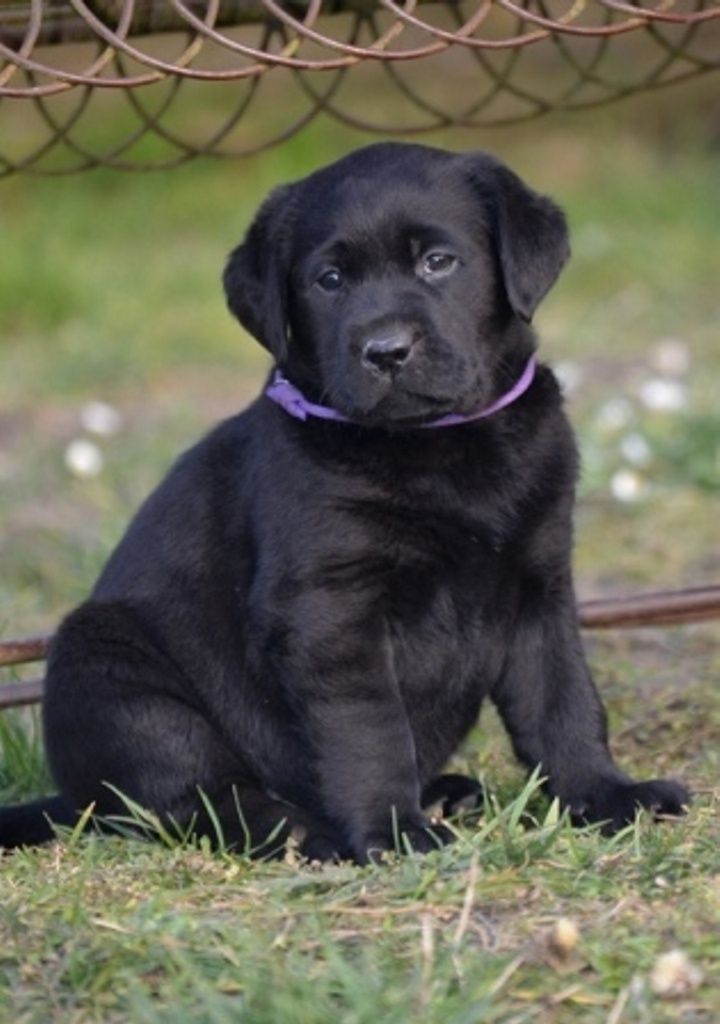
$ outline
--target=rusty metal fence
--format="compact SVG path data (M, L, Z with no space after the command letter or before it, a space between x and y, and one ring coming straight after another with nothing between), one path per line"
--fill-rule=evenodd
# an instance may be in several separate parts
M652 3L607 0L210 0L0 0L0 176L16 172L66 173L100 165L130 169L177 165L201 153L225 157L253 153L290 137L321 113L374 133L406 134L455 126L474 128L531 120L551 110L582 110L643 90L660 88L720 68L720 0L656 0ZM191 111L208 89L213 95L195 118ZM85 130L89 123L103 123L101 135Z

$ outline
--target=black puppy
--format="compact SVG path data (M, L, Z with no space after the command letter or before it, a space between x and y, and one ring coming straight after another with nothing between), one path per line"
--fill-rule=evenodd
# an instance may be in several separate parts
M214 834L203 796L212 804L228 844L274 853L293 829L310 857L352 856L360 864L403 832L418 851L450 838L442 827L430 829L422 805L462 801L477 788L467 779L436 776L476 721L484 696L496 702L522 763L541 767L548 788L579 820L624 825L641 805L661 813L680 814L688 793L674 781L633 782L616 767L607 748L603 709L585 663L578 631L570 564L576 453L556 381L548 367L534 365L535 338L528 322L569 255L562 213L487 154L459 155L413 145L373 145L271 195L226 266L225 283L230 310L272 354L282 375L248 410L222 424L181 459L139 512L102 574L89 600L65 620L51 648L44 711L46 746L61 796L1 813L0 842L9 846L51 837L44 813L67 822L92 801L101 816L123 809L114 788L184 828Z

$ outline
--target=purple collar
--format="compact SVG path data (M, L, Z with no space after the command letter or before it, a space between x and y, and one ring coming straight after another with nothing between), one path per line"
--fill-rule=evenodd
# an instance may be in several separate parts
M333 408L312 403L284 376L280 370L276 369L272 379L265 391L265 395L296 419L306 420L308 416L322 419L346 423L355 422ZM458 425L487 417L509 405L526 392L534 378L537 363L532 355L526 365L523 373L511 389L489 405L476 412L465 415L451 413L434 420L416 425L421 428L434 428Z

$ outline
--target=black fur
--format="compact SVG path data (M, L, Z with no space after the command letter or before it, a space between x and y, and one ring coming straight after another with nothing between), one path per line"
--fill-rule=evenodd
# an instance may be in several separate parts
M212 802L228 843L269 855L293 829L310 857L350 856L362 864L374 849L388 849L399 830L421 851L451 838L441 824L430 829L422 804L453 810L482 801L482 792L470 780L436 777L477 719L484 696L496 702L522 763L543 768L548 788L580 820L606 820L612 829L632 819L638 806L676 815L689 797L681 785L666 781L635 783L616 767L607 748L604 712L582 655L570 569L575 447L554 376L544 365L523 398L490 418L448 429L411 429L446 412L469 412L493 400L517 379L536 343L528 322L568 256L567 232L561 211L485 154L455 155L419 146L387 144L368 147L272 195L226 266L225 283L230 308L310 399L333 405L356 423L297 422L263 396L184 455L138 513L86 602L65 620L50 650L44 716L48 758L67 809L95 802L98 814L109 815L122 806L106 783L181 825L214 835L199 789ZM9 846L45 838L48 829L18 825L8 810L0 818L0 841Z

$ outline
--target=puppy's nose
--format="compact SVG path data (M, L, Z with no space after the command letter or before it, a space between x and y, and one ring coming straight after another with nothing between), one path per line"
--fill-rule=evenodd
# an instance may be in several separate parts
M362 360L367 367L383 373L389 373L403 365L410 355L414 341L413 333L410 328L401 327L371 336L364 344L362 352Z

